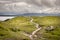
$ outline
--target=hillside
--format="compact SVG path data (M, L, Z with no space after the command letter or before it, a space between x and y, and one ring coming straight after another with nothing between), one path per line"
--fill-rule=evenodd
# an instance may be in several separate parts
M8 19L4 21L0 21L0 40L60 40L60 16L40 16L42 17L38 16L20 16L10 19Z

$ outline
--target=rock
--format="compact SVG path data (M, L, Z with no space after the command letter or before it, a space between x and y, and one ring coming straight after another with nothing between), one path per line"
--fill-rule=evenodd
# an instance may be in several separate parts
M48 31L50 31L54 30L54 26L49 26L45 29Z

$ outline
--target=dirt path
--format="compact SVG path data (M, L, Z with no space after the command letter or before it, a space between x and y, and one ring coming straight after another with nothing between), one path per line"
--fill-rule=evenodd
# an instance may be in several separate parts
M37 37L37 35L35 35L38 31L42 29L43 28L39 27L39 24L34 22L33 20L35 20L33 18L29 17L31 19L30 22L34 24L37 29L32 32L31 34L27 34L26 32L23 32L24 35L29 37L31 40L36 40L32 37Z
M34 27L39 28L39 24L34 22L33 20L35 19L31 18L30 22L36 25L36 26Z

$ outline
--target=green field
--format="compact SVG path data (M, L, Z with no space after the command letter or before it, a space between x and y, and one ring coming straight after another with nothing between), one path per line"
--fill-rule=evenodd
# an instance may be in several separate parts
M19 16L14 18L8 20L8 19L4 21L0 21L0 40L56 40L60 40L60 16L41 16L43 17L37 16L25 16L27 17L23 16ZM33 36L32 33L36 30L40 28L41 26L41 30L37 31ZM24 35L24 33L31 35L32 35L32 38L34 39L32 39L28 36ZM38 28L36 28L36 27L38 23ZM51 28L52 25L53 28ZM32 22L31 23L31 21L32 21ZM36 36L36 37L35 38L35 36Z

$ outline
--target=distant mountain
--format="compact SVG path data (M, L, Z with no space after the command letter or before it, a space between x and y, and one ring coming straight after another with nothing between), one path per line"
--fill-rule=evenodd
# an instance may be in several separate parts
M23 13L11 12L7 12L5 13L0 13L0 16L60 16L60 13Z

